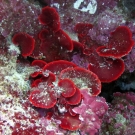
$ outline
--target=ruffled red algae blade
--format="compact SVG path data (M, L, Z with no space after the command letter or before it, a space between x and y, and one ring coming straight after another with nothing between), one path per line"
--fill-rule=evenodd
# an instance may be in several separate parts
M30 53L31 55L34 49L35 40L29 35L25 33L18 33L14 35L12 39L12 41L14 44L19 46L20 47L22 56L24 56L25 57L30 55Z
M31 85L31 87L37 87L40 82L41 84L42 80L41 78L34 80Z
M75 93L73 96L66 98L67 104L74 105L76 105L80 103L82 98L80 91L77 87Z
M41 71L43 67L47 64L45 61L41 60L34 60L31 64L31 66L38 66L40 68L39 71L37 71L31 74L31 77L37 77L40 73L41 75Z
M119 78L124 71L125 70L125 66L123 60L119 59L116 59L114 60L110 58L98 57L94 57L89 60L91 61L88 67L89 70L93 72L98 76L101 81L101 82L105 82L108 83L113 81Z
M74 95L76 91L76 87L73 82L69 79L63 79L64 80L60 80L58 83L59 88L60 86L60 90L61 88L63 92L62 91L62 96L66 97L70 97Z
M41 39L40 49L40 53L41 51L45 57L45 60L48 62L56 60L63 59L62 56L63 58L64 53L71 52L73 49L73 44L71 39L63 30L59 29L57 32L49 31L46 29L42 30L39 34L39 38Z
M47 39L53 37L50 35L54 34L52 33L48 30L46 29L44 29L40 31L39 35L39 39L42 40L47 40ZM50 37L50 36L51 36L52 37Z
M62 60L57 60L59 61L54 61L49 63L46 65L45 66L43 69L43 71L47 71L46 70L51 72L57 75L64 69L72 67L78 67L73 63L68 61Z
M66 130L74 131L78 129L79 129L81 122L81 120L79 120L79 115L71 116L68 112L66 113L60 117L60 121L61 121L60 127Z
M125 26L119 26L115 31L111 33L111 37L110 37L108 45L104 46L102 46L98 47L96 51L97 51L97 52L100 56L109 57L120 58L128 54L131 50L134 45L134 41L132 39L132 34L129 28Z
M34 60L31 64L31 66L40 66L38 67L43 68L47 63L45 61L41 60Z
M67 35L69 34L67 34L61 29L59 30L55 33L55 38L59 41L59 45L62 47L63 47L69 51L72 51L73 49L73 44L71 38Z
M56 96L53 90L44 90L46 91L42 90L35 90L31 92L29 98L30 102L36 107L44 108L47 109L51 108L56 104L57 100Z
M41 77L42 82L45 82L47 84L53 84L51 83L56 81L56 77L55 74L54 74L50 72L48 73L49 72L45 73L44 72L42 79Z
M74 29L76 33L81 34L85 34L86 36L91 28L92 30L93 25L88 23L78 23L76 24Z
M94 96L98 95L101 91L101 83L97 75L90 71L83 68L77 67L73 68L68 68L61 71L60 75L60 79L64 79L67 78L71 79L74 83L80 90L83 89L87 89L89 90L89 94L93 95Z
M73 51L82 52L83 52L84 46L82 43L72 40L74 41L72 41L73 45Z
M49 28L50 28L55 31L59 30L60 26L60 20L59 16L57 12L54 8L50 7L47 6L47 7L42 8L42 11L40 15L39 16L39 21L41 24L49 26Z

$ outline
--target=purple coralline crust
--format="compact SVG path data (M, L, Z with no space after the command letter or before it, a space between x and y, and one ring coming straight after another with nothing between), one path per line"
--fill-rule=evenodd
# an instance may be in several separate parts
M25 32L33 35L38 33L41 28L41 24L40 26L38 20L38 16L39 14L41 9L38 5L34 5L34 4L25 0L6 0L0 0L0 34L4 36L5 37L9 36L7 35L12 35L16 33L17 32Z
M88 68L88 64L89 64L85 58L86 57L83 57L79 54L74 54L72 57L72 61L70 61L76 64L76 65L80 67L88 69L86 68Z
M132 22L129 22L128 26L130 29L134 37L135 31L135 25L134 21L130 21Z
M98 6L98 12L99 12L103 11L107 9L111 9L115 7L117 4L118 0L97 0Z
M134 46L131 51L124 59L125 66L125 70L130 72L131 74L135 69L135 46ZM132 37L135 42L135 24L132 20L131 23L130 21L128 25L127 25L130 29L132 33Z
M135 132L135 127L134 129L135 123L135 93L132 92L124 93L123 94L118 92L114 94L114 99L111 104L110 106L109 104L109 109L107 113L104 117L103 122L99 135L106 135L104 134L113 135L133 135Z
M135 69L135 46L134 46L130 53L124 58L125 68L125 70L129 71L131 74Z

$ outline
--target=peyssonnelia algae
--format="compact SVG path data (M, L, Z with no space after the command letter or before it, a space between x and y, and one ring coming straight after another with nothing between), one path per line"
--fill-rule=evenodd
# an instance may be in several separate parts
M61 121L60 127L64 129L74 131L74 130L78 130L82 125L82 121L80 120L78 112L73 112L72 108L79 106L85 97L82 92L87 90L87 95L94 98L94 100L97 100L95 96L99 94L101 89L101 83L97 76L93 73L92 72L82 68L78 67L74 64L70 62L64 60L60 60L58 61L50 62L44 66L38 77L38 82L36 78L32 84L34 86L30 95L29 99L32 104L37 107L48 109L53 108L53 110L50 110L51 115L51 119L56 119ZM104 111L108 110L107 109L107 104L105 105L103 101ZM93 116L93 119L95 119L95 116ZM98 99L96 102L97 102L98 105ZM100 119L99 117L97 121ZM90 127L89 130L91 130ZM100 126L100 121L99 124Z
M73 63L65 60L58 60L66 58L64 52L69 58L73 49L73 45L74 43L74 48L79 44L82 48L82 44L76 42L71 40L70 38L60 27L59 17L55 9L48 7L45 8L44 7L41 14L39 17L39 21L46 26L39 34L39 36L41 43L38 51L43 53L45 61L43 60L34 60L30 66L38 66L39 68L37 71L31 74L31 78L32 82L31 87L32 87L31 92L29 98L30 102L36 107L45 109L47 110L46 119L50 120L50 124L46 127L49 131L48 132L56 132L48 128L53 125L50 125L53 120L59 121L59 123L55 123L61 128L65 130L68 130L72 132L78 132L78 130L83 130L83 126L85 125L85 116L89 118L89 123L86 124L94 125L87 128L86 133L92 130L95 134L100 127L103 114L107 111L108 106L102 98L96 97L101 91L101 82L96 74L86 69L79 67ZM12 42L20 47L21 52L24 57L28 56L32 56L34 58L34 46L35 41L32 37L25 33L18 33L13 36ZM77 106L78 108L82 104L86 97L90 97L95 101L93 105L96 106L99 104L102 104L103 113L99 111L97 107L97 110L95 110L90 106L86 104L90 104L90 101L83 104L87 105L86 114L81 116L77 110ZM76 107L76 111L72 111L74 107ZM93 115L89 115L90 112ZM79 132L85 132L84 130ZM26 45L28 46L26 50ZM50 13L50 16L47 14ZM51 19L49 18L51 15ZM46 61L50 63L46 63ZM100 112L101 114L97 113Z
M131 50L134 44L130 30L125 26L120 26L112 33L108 43L108 45L102 46L101 46L90 38L88 35L88 30L93 27L92 26L91 24L85 24L81 23L83 24L77 24L74 31L78 32L78 37L81 44L83 50L82 50L80 55L83 55L82 58L85 57L84 59L85 63L88 63L88 67L85 67L97 74L99 78L102 82L110 82L115 80L120 77L120 76L124 71L124 63L122 59L120 58L128 54ZM43 54L43 58L46 62L50 62L50 61L63 59L68 60L70 60L76 50L79 46L75 46L75 42L71 40L69 36L61 29L60 28L60 22L59 17L56 11L50 7L46 7L42 9L42 13L39 17L39 21L43 24L44 24L46 28L42 30L39 34L39 37L41 41L40 46L38 48L35 46L34 52L29 55L36 58L35 53L35 51L38 52L38 55ZM16 35L12 38L14 43L14 39ZM47 13L51 13L50 17ZM71 52L73 53L68 53Z
M74 41L61 29L59 16L56 10L50 7L44 7L39 17L39 22L44 25L44 29L39 33L38 37L40 40L40 44L36 44L36 39L26 33L18 33L13 36L12 40L14 44L20 47L21 53L24 57L28 56L34 59L38 58L38 60L34 60L31 64L31 66L36 66L39 68L34 72L32 73L30 79L32 83L29 98L30 103L34 106L39 110L45 111L44 118L39 118L42 123L41 129L45 125L44 129L42 129L42 133L53 134L63 134L66 132L70 134L77 133L94 135L100 128L102 121L102 119L108 108L108 106L105 102L105 99L98 96L101 91L101 82L110 82L115 80L120 77L124 70L124 63L121 57L125 56L130 52L132 48L134 43L132 39L130 30L125 26L119 26L111 35L108 44L109 45L101 46L90 38L88 35L88 31L94 26L92 24L88 24L80 23L75 26L75 30L78 34L79 42ZM71 59L76 55L79 55L81 59L80 64L76 63L76 61ZM30 130L32 130L27 128L22 132L26 133ZM13 135L17 133L19 134L22 130L15 131ZM37 133L38 131L36 126L33 132ZM125 48L121 48L124 44ZM36 119L37 122L38 115ZM40 57L42 53L42 57Z
M98 75L99 79L103 82L110 82L116 80L124 71L124 63L122 59L121 58L126 55L130 52L134 44L133 40L132 39L132 35L128 27L124 26L120 26L112 33L111 34L108 44L103 46L99 45L99 44L92 40L88 34L88 30L92 28L93 27L87 24L85 24L79 23L75 26L75 30L78 34L79 41L84 45L83 50L79 55L83 56L81 57L82 61L86 61L88 64L88 69L92 71L96 74ZM85 28L89 27L89 29L87 29ZM74 58L73 61L75 61Z
M101 91L101 82L110 82L119 78L124 71L124 64L122 57L129 53L133 46L132 36L130 30L125 26L118 27L110 36L108 44L103 46L99 45L97 42L92 40L88 34L89 29L92 29L93 25L92 24L80 23L75 26L75 30L78 35L79 42L73 40L61 29L59 16L56 10L50 7L44 7L38 18L40 23L42 24L40 28L45 27L39 32L38 36L32 36L25 32L21 32L17 33L13 36L12 41L14 44L15 51L19 47L23 58L28 56L33 59L29 72L30 76L31 86L30 93L27 90L25 91L28 95L27 99L19 99L17 94L15 92L15 98L9 100L9 102L13 104L15 109L16 97L19 102L17 102L19 106L18 110L11 110L15 116L10 115L8 121L11 122L5 125L9 125L13 132L9 132L9 134L16 135L27 134L25 135L34 134L46 134L53 135L62 134L60 135L69 134L80 134L84 135L86 134L95 135L100 129L103 117L108 110L108 106L105 101L105 99L98 96ZM6 121L7 117L3 112L1 116L2 121L1 126ZM76 56L80 56L81 61L71 60ZM27 84L28 78L24 78L24 84ZM125 47L122 53L121 49L123 44ZM7 82L12 81L7 78ZM34 73L35 66L37 70ZM8 50L11 51L12 47ZM18 79L20 79L18 74Z

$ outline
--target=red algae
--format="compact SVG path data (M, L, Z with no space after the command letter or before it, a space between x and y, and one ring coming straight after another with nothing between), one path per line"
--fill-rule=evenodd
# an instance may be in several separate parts
M29 35L25 33L18 33L14 35L12 39L12 42L16 45L20 46L20 48L22 56L25 56L23 57L28 56L33 52L34 48L35 40Z
M44 25L46 25L51 29L54 31L56 31L60 29L60 20L59 16L57 12L54 8L49 7L45 7L41 9L43 10L42 11L40 15L39 16L39 22Z
M101 56L107 57L120 58L126 55L131 51L133 46L134 46L134 41L132 39L132 34L129 28L125 26L119 26L115 31L111 33L111 38L110 36L108 45L104 46L101 46L96 49L97 53Z
M74 95L76 91L76 88L73 82L69 79L62 79L64 80L60 80L58 83L58 86L63 89L62 96L66 97L70 97Z

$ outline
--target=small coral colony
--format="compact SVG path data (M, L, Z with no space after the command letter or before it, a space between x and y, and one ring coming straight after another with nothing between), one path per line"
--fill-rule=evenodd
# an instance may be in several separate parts
M135 94L133 90L135 89L135 79L134 75L135 57L134 47L135 41L135 24L134 20L135 14L132 0L129 2L122 0L78 0L74 1L65 0L61 1L55 0L43 0L39 2L32 0L16 0L6 1L0 0L0 54L0 129L0 135L135 135ZM111 101L108 101L107 97L110 93Z

